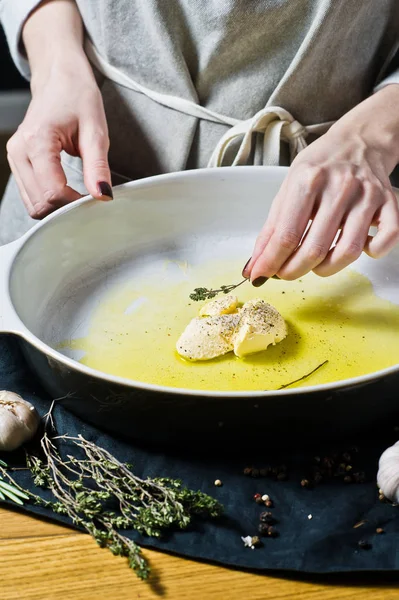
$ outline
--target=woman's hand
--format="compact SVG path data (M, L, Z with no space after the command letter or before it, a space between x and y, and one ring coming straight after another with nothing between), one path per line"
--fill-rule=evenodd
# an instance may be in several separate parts
M93 74L82 47L82 28L80 16L74 3L68 0L43 3L29 19L24 28L24 40L32 71L32 100L24 120L7 145L8 159L24 202L31 217L40 219L56 209L81 197L79 193L68 186L59 156L62 150L73 156L79 156L83 159L84 181L89 193L98 199L112 199L110 174L107 157L109 145L108 133L102 98Z
M399 216L398 203L391 186L389 176L399 159L398 141L399 121L396 108L399 101L399 85L390 85L357 107L334 125L330 131L302 151L292 163L288 175L274 201L268 218L257 240L253 255L243 272L244 276L249 277L255 286L261 285L270 277L276 274L281 278L291 280L302 276L312 270L320 276L332 275L347 266L359 257L363 250L371 257L378 258L388 253L399 240ZM374 224L378 230L374 237L369 236L369 227Z
M107 157L109 143L106 123L101 95L97 87L74 75L63 73L48 81L35 92L26 116L16 133L7 143L8 159L23 200L31 217L39 220L56 209L81 197L79 193L68 186L64 172L61 165L60 154L62 150L73 156L80 156L83 160L85 184L89 193L98 198L108 199L112 195Z

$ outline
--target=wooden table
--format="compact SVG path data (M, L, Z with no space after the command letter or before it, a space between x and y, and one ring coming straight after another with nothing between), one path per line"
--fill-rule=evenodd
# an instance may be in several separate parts
M124 559L112 556L108 551L99 548L89 536L75 532L68 528L40 520L22 513L0 508L0 600L106 600L164 599L177 600L185 599L196 600L348 600L369 598L373 600L399 600L399 578L375 577L366 581L364 576L356 582L352 578L338 581L324 578L314 578L310 581L252 574L183 559L152 551L145 551L146 557L150 560L154 575L151 583L140 582L127 567Z

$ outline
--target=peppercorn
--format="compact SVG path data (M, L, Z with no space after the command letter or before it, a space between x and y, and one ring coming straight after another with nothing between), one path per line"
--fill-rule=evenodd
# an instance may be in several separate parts
M283 481L287 480L287 473L283 471L282 471L277 474L277 480L279 481Z
M254 499L257 504L263 504L262 497L259 493L257 493L254 495Z
M273 516L271 512L262 512L260 515L260 521L269 525L272 525L276 523L276 519Z
M372 548L372 545L368 542L365 540L360 540L358 543L358 547L364 550L368 550Z
M344 482L350 484L348 483L352 483L352 481L353 481L351 476L350 475L346 475L343 479Z
M258 527L258 530L261 535L264 536L268 535L268 531L269 527L266 523L260 523Z
M243 472L245 476L251 476L252 474L252 467L246 467Z
M347 452L346 452L342 454L342 458L345 462L350 463L351 461L351 455Z
M314 478L314 483L317 484L321 483L323 480L323 475L319 472L317 471L314 475L313 480Z
M310 488L311 486L311 482L307 479L302 479L300 483L301 487L306 488Z
M277 530L272 526L270 526L268 527L268 531L267 533L269 537L277 537L279 534Z
M265 506L268 508L273 508L274 506L274 504L272 500L270 499L265 502Z
M270 498L268 494L264 494L263 496L262 494L262 501L265 502L269 500L270 500Z
M257 547L261 546L263 544L258 536L253 536L252 539L252 546Z
M350 472L351 471L353 467L350 465L346 465L345 471L346 470L348 472Z
M384 501L385 499L385 497L383 493L380 493L379 495L379 499L380 501Z
M362 471L358 472L354 472L352 476L355 483L364 483L366 478L365 475L366 474Z
M221 487L223 485L221 480L220 479L216 479L218 480L215 480L214 485L217 487Z
M324 457L322 463L323 461L323 466L328 469L330 469L333 467L334 463L333 459L329 457Z
M267 467L259 469L259 473L261 477L267 477L270 473L271 470L270 467Z
M251 472L251 476L255 478L259 477L259 469L255 468L252 468Z
M381 534L385 533L385 530L382 528L380 527L376 529L376 533L379 534Z

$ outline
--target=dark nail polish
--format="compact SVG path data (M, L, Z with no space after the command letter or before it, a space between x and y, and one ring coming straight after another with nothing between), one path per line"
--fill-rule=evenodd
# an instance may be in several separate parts
M262 276L257 278L251 284L255 287L259 287L263 285L268 279L267 277Z
M245 277L246 277L244 273L246 268L247 268L248 265L251 260L252 257L250 257L246 263L242 271L242 276Z
M100 196L106 196L112 199L113 199L113 194L111 186L106 182L103 181L98 183L97 185Z
M273 279L280 280L280 277L277 275L272 276Z

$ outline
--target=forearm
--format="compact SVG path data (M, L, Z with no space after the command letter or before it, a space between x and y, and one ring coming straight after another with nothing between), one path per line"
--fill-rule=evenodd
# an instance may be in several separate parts
M78 72L94 81L94 77L89 63L83 50L83 26L80 14L74 0L45 0L32 13L27 20L23 28L22 37L32 74L32 91L55 74L63 73Z
M342 135L343 127L347 132L348 136L356 137L363 141L365 145L378 152L384 157L384 161L390 174L399 162L399 84L390 84L358 105L341 118L330 130L329 135L335 136L335 134Z

